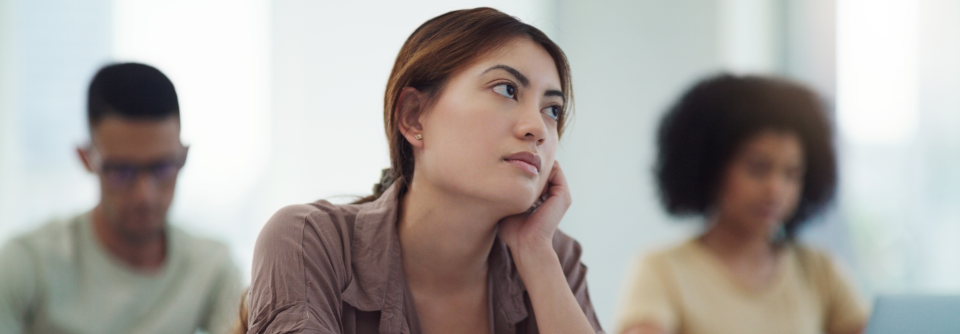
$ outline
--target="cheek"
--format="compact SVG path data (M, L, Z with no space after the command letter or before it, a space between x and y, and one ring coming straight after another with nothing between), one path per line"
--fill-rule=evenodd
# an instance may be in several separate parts
M802 180L800 181L792 181L788 182L786 186L784 191L783 198L791 212L798 205L802 194L803 188Z
M720 203L724 203L729 207L740 208L748 206L763 194L762 188L762 184L749 175L746 171L741 168L731 168L727 175L721 195Z
M101 177L100 184L100 188L102 201L107 210L116 210L122 206L125 200L125 199L129 197L124 191L117 189L113 188L108 182Z
M174 182L163 186L159 188L159 204L165 208L169 207L173 200L175 194L176 184L176 179Z
M478 108L467 110L441 105L428 121L424 122L424 146L418 168L423 172L430 174L431 178L442 178L443 182L466 183L481 177L482 172L489 169L491 165L499 162L498 158L506 152L501 152L500 137L508 133L504 132L505 122L502 117L497 117L496 113Z
M472 160L481 158L480 155L495 149L495 138L502 134L502 126L495 117L483 117L484 111L458 113L439 119L438 125L429 133L432 137L428 147L424 148L442 152L451 163L453 158Z

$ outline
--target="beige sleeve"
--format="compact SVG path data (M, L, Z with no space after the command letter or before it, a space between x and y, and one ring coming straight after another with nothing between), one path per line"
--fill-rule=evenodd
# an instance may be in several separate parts
M639 257L631 267L624 285L624 292L621 297L617 320L616 333L621 333L630 328L642 324L654 326L669 333L676 331L677 323L676 303L671 297L668 267L664 260L655 254Z
M826 287L824 287L827 297L825 331L829 334L837 334L850 333L858 329L863 329L869 316L869 311L866 304L842 267L825 254L821 254Z

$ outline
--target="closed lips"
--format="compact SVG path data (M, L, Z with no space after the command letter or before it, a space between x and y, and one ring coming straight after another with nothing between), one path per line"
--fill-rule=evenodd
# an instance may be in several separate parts
M504 158L504 160L515 165L518 165L518 167L526 169L523 165L527 165L530 167L534 167L530 171L534 173L539 173L541 166L541 161L540 156L531 152L523 151L525 152L518 152L510 155Z

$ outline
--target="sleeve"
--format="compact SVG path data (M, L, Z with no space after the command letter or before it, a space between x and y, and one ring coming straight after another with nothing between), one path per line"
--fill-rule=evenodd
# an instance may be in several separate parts
M232 333L236 325L240 303L240 297L243 289L241 283L239 270L230 259L229 252L224 248L222 264L222 269L214 286L214 290L211 294L211 306L203 328L213 334L227 334Z
M249 333L341 333L343 327L341 321L342 302L341 293L346 281L343 242L338 231L327 214L307 205L300 205L282 208L264 226L255 245L249 299Z
M676 332L678 317L675 310L674 303L671 299L665 270L667 265L655 253L637 258L631 267L624 283L624 292L621 297L617 319L617 332L621 333L631 327L642 324L653 325L667 332Z
M573 294L596 333L604 333L597 317L589 295L586 278L587 270L586 266L581 262L582 248L580 244L572 238L568 236L561 231L557 230L554 237L554 247L560 260L562 268Z
M0 251L0 333L11 334L25 333L28 324L28 320L31 315L37 288L36 279L36 269L31 261L32 257L23 245L15 241L10 241Z
M825 295L827 297L825 329L827 333L849 333L865 327L869 313L868 308L856 289L852 284L843 268L826 254L821 254L824 271Z

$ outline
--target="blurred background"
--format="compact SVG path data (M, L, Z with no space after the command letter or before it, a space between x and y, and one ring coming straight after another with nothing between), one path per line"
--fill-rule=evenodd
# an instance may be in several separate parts
M182 173L171 215L173 224L231 245L235 260L248 278L253 244L263 223L281 206L324 198L343 203L368 192L389 163L381 118L383 90L394 59L405 38L424 21L452 9L492 6L541 28L565 50L572 64L577 114L562 141L560 156L575 200L560 227L582 243L593 302L604 327L611 328L626 265L640 253L694 236L702 226L697 219L678 220L663 214L652 177L655 129L663 111L694 80L720 71L772 74L794 78L815 88L832 109L840 155L841 183L836 204L802 235L802 240L831 251L848 269L865 296L901 292L960 293L960 91L960 0L653 0L407 1L125 0L0 0L0 243L53 219L67 218L92 208L100 198L94 177L83 170L74 149L88 140L84 107L87 83L99 67L113 61L138 61L156 66L173 80L180 96L184 141L191 146L190 159Z

